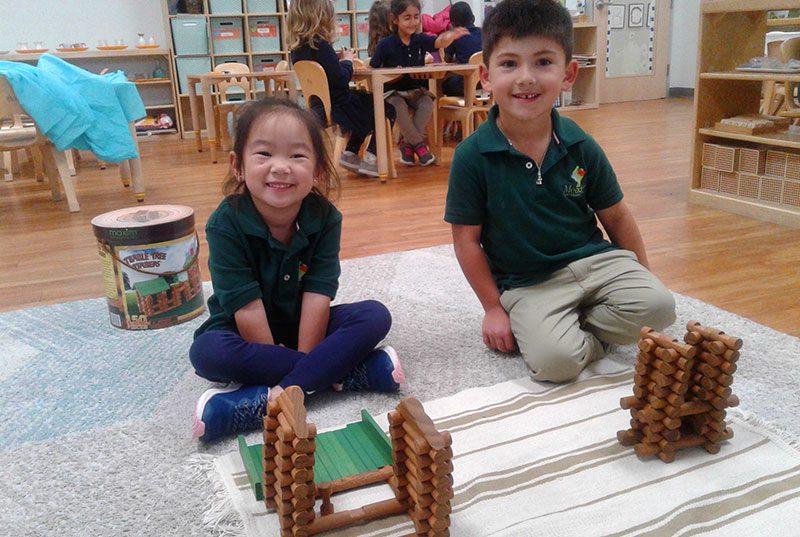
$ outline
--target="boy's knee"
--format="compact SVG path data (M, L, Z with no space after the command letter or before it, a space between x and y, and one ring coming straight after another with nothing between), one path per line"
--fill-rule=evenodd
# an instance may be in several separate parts
M534 380L560 383L574 380L590 361L590 352L586 346L573 349L547 345L541 345L534 349L522 350L523 357L529 369Z
M674 297L671 292L665 288L663 292L655 293L649 302L649 306L645 321L641 325L650 327L658 331L662 330L675 322L676 318L676 305Z

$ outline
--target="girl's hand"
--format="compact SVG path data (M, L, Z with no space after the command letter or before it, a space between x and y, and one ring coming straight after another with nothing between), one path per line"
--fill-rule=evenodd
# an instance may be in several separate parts
M342 47L341 52L341 60L339 61L343 61L347 60L352 62L356 55L354 50L351 48Z

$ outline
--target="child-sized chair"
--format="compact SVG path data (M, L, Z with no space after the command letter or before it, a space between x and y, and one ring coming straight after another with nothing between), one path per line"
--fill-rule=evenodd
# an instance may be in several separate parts
M58 151L39 131L36 125L25 112L5 77L0 76L0 152L12 152L22 149L30 149L34 151L40 150L45 170L50 182L52 197L54 201L60 201L62 197L59 185L60 181L67 199L70 212L79 212L79 206L65 156L63 152Z
M297 75L307 108L312 109L312 99L316 98L323 106L328 137L331 144L331 155L334 162L338 162L346 144L348 137L335 125L331 121L331 104L329 87L325 71L319 63L307 59L293 63L293 68ZM389 165L389 175L393 178L397 177L393 156L393 145L390 140L386 149L388 153L387 158ZM387 133L392 131L390 121L385 118ZM382 177L382 182L386 181ZM381 147L376 149L380 151Z
M236 77L237 74L251 73L247 65L236 62L231 62L218 65L214 68L214 72L231 74L231 77L217 83L217 102L214 106L216 137L220 142L221 149L228 151L231 146L230 131L228 127L228 115L235 113L236 109L246 101L254 99L254 93L251 80L245 77Z
M470 135L480 123L488 117L488 112L493 103L491 96L480 96L476 90L472 102L466 103L465 98L448 96L439 98L437 105L440 125L436 130L437 141L441 136L445 125L449 122L457 122L461 124L464 139ZM470 57L469 64L480 65L483 61L483 52L477 52ZM465 84L470 79L465 76Z

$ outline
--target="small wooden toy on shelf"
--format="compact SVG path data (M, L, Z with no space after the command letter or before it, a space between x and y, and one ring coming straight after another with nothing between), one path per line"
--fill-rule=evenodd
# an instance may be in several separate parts
M658 456L663 462L673 462L676 450L702 445L710 454L718 453L721 442L732 438L733 433L725 424L726 408L739 405L738 399L730 390L742 341L714 328L705 327L694 321L689 321L683 344L648 327L642 327L634 379L633 396L621 398L621 407L632 412L631 428L617 433L618 439L622 445L632 446L639 457Z
M418 400L413 397L403 399L389 415L389 439L366 412L362 410L362 421L338 430L317 434L315 425L306 422L303 391L293 385L270 403L264 421L264 445L248 446L243 437L239 437L240 452L256 498L263 499L268 510L277 511L282 536L308 536L397 514L408 513L416 527L413 535L440 537L449 535L452 489L452 439L449 432L438 432ZM336 513L330 496L336 493L387 481L396 497ZM321 498L320 513L315 513L316 498Z

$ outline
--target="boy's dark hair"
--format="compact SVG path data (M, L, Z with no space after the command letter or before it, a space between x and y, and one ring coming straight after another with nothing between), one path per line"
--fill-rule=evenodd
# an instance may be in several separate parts
M469 3L462 1L458 1L452 5L449 15L450 21L453 27L465 27L474 23L475 18Z
M235 156L238 169L230 169L223 183L223 195L247 194L247 187L242 177L245 156L244 150L255 122L265 116L281 114L293 117L302 123L308 132L316 165L315 172L319 177L311 191L322 197L331 198L338 194L339 178L327 149L323 127L313 113L300 107L297 103L285 98L266 97L259 100L249 101L241 107L235 122L233 152Z
M391 0L390 9L391 13L397 17L399 17L408 7L413 6L421 11L421 5L420 0Z
M484 64L488 65L494 48L503 37L508 37L512 39L520 39L528 37L542 37L554 40L561 45L564 50L567 63L572 59L573 43L573 34L572 19L568 10L556 0L504 0L491 10L485 19L482 28L482 35Z

